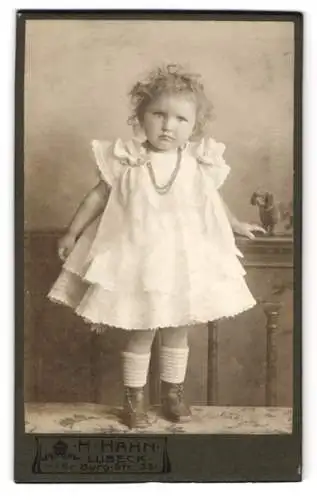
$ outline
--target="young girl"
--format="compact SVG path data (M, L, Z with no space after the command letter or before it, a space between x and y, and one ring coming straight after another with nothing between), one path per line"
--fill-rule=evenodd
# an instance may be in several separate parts
M261 227L238 221L224 204L218 192L230 170L222 156L226 146L205 135L210 118L210 106L199 76L186 72L180 65L170 65L151 72L145 80L137 82L130 94L134 111L129 123L137 125L144 135L144 140L137 137L125 142L119 139L112 142L93 140L92 146L99 172L99 182L83 201L64 235L59 242L59 256L64 261L63 270L49 293L50 299L69 305L88 322L99 325L108 325L130 331L129 340L122 355L125 392L124 421L130 428L147 426L148 421L144 403L144 388L146 384L152 343L158 328L161 334L160 371L162 402L162 412L166 419L176 422L190 418L190 408L184 403L183 388L189 351L187 337L192 325L235 315L252 307L256 303L244 280L245 272L238 259L241 255L235 244L233 231L253 239L253 231L264 231Z

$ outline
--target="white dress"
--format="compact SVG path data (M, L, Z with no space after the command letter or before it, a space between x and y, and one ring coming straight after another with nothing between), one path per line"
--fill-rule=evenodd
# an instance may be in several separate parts
M171 189L166 194L159 194L150 176L147 161L151 161L157 185L165 185L176 165L177 152L161 153L148 153L140 141L133 139L125 143L119 139L113 142L93 141L92 145L101 178L112 188L106 209L99 219L89 226L78 240L71 254L64 263L62 271L48 295L50 299L70 306L86 321L99 325L109 325L129 330L138 329L152 329L201 323L235 315L254 306L255 301L244 280L245 271L238 257L243 257L238 249L218 191L230 171L223 158L224 145L209 138L197 143L188 143L182 151L180 168Z

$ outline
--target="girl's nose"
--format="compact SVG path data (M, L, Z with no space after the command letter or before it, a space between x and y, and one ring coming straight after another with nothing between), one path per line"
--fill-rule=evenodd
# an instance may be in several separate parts
M165 117L163 123L163 130L165 131L169 131L173 129L175 120L174 121L172 117Z

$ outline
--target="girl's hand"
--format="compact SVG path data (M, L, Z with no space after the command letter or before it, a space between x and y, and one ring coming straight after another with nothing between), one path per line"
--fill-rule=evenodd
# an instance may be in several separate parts
M69 256L74 247L76 242L76 238L74 235L70 233L66 233L64 236L59 239L58 246L58 252L59 258L63 261L65 261L68 256Z
M234 232L235 232L252 240L255 239L255 234L254 236L253 232L260 232L266 234L266 230L262 227L258 225L242 222L236 222L233 228Z

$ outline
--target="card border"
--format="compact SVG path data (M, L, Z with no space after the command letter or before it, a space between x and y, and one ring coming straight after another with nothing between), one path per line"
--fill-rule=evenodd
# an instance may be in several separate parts
M15 252L15 396L14 479L17 483L114 482L234 482L301 481L302 477L302 152L303 48L303 13L293 11L258 11L220 10L214 11L178 10L47 10L16 10L15 114ZM39 475L32 473L36 440L42 436L26 434L24 430L24 396L23 392L24 334L24 285L22 277L24 272L24 99L25 29L26 21L33 19L85 19L140 20L144 19L159 20L224 20L293 22L295 30L294 39L295 52L294 95L294 185L293 193L294 205L294 311L293 360L293 433L288 435L199 435L195 434L177 435L165 435L171 463L171 471L158 474L145 474L105 475L85 474L81 476L65 475ZM50 434L46 436L58 438L75 437L82 439L105 437L104 435L56 435ZM198 468L189 467L189 454L192 460L198 461ZM134 437L163 437L155 433L148 436L139 434ZM122 435L110 435L109 437L122 437Z

